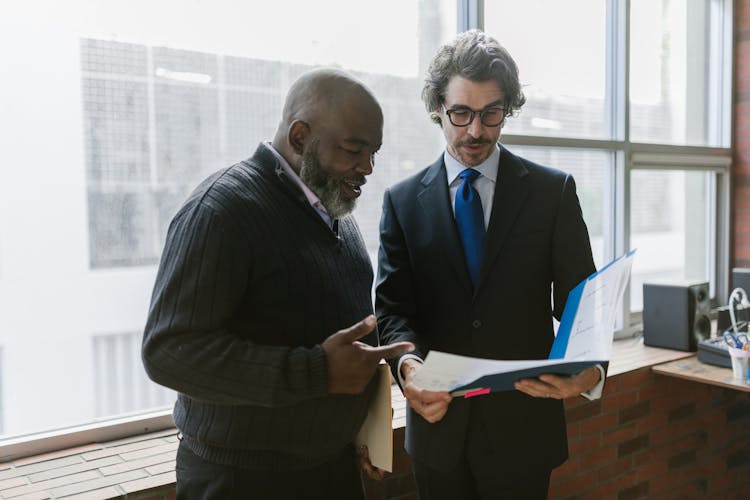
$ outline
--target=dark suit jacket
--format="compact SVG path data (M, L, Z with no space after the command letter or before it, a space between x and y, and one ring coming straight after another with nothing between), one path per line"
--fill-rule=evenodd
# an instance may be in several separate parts
M563 172L541 166L516 156L501 146L498 176L480 276L476 289L472 289L450 203L447 178L443 157L419 173L393 186L385 193L380 230L379 272L375 298L381 344L405 340L416 343L416 354L424 358L431 349L463 355L496 359L547 359L554 337L552 315L559 319L569 290L595 270L587 229L582 217L573 177ZM471 399L454 398L443 420L431 425L409 408L407 414L406 449L413 457L439 470L450 470L457 464L463 450L470 412L476 412L471 425L483 425L487 440L508 463L555 467L567 458L566 428L563 403L559 400L532 398L516 390ZM394 373L398 360L391 362Z

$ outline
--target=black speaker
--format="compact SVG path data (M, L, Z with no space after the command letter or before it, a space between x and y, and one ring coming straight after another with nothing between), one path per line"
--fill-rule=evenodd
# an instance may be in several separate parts
M644 344L651 346L686 351L696 351L698 341L709 338L711 333L709 283L683 284L643 283L643 328Z

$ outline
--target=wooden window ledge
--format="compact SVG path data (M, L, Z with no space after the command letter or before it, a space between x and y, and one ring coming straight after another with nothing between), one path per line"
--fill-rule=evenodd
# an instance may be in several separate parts
M174 499L175 471L175 458L178 441L174 427L107 442L88 444L0 463L0 499L14 499L35 500L60 498L82 500L118 498L131 499ZM641 339L623 339L615 342L607 378L634 370L687 357L694 354L644 346ZM393 419L393 430L403 428L405 424L405 401L398 387L394 384L392 391L394 412Z

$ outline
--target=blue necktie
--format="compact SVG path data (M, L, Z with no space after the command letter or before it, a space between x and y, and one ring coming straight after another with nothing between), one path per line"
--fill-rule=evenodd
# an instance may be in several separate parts
M457 190L455 201L455 213L458 230L462 243L468 269L473 285L476 286L478 279L481 265L485 236L484 213L479 193L472 185L473 181L482 174L478 171L468 167L458 175L463 181Z

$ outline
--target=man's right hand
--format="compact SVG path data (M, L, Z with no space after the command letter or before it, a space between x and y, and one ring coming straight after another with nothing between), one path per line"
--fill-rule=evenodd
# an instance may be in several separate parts
M328 371L328 392L332 394L358 394L363 391L371 379L376 369L380 359L398 357L414 349L414 345L409 342L400 342L384 346L372 347L358 340L373 331L376 323L374 315L370 315L349 328L338 331L326 339L322 344L327 359Z
M403 391L404 395L412 409L430 423L434 423L440 421L444 416L452 399L450 393L445 391L438 392L425 390L418 387L412 381L415 374L421 363L413 359L408 359L403 361L401 368L401 372L404 383Z

